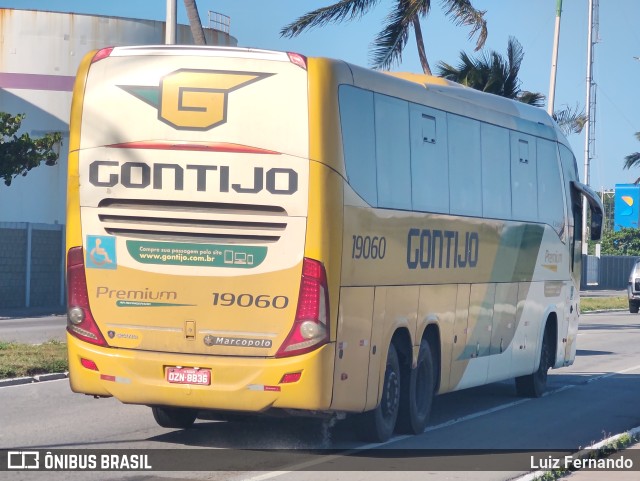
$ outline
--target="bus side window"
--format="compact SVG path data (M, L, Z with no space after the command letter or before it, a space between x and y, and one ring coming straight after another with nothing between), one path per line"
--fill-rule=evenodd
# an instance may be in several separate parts
M565 188L566 199L568 210L569 231L568 233L571 244L570 249L573 261L572 266L572 271L579 272L579 267L581 260L582 217L582 207L580 195L571 187L571 181L578 181L577 167L574 155L568 148L559 143L559 149Z
M342 84L339 88L339 102L342 138L346 172L349 183L359 196L363 198L369 205L376 207L378 203L376 157L376 147L374 121L374 103L373 92Z
M482 198L483 216L490 218L511 219L511 170L509 150L510 135L507 129L488 124L481 124L482 169Z
M563 233L565 224L562 188L562 178L560 173L557 153L556 144L548 140L537 139L538 194L538 212L540 221L550 225L560 235Z
M416 211L444 213L449 213L449 166L447 144L446 113L420 105L410 103L410 141L412 209Z
M411 210L411 182L409 128L409 106L407 101L375 93L374 97L375 113L375 145L377 173L378 207Z
M512 194L512 213L515 220L529 221L538 222L537 181L536 143L534 137L517 132L511 131L511 172Z
M482 216L482 179L480 128L480 121L452 114L447 114L447 126L449 142L448 146L449 168L449 180L450 214L457 215Z

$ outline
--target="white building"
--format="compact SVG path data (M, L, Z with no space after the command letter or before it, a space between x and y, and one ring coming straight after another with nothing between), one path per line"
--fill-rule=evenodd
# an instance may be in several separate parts
M15 114L27 114L20 133L28 132L33 138L48 132L62 132L63 144L57 166L50 167L42 165L29 172L27 176L15 178L9 188L0 180L0 309L32 307L60 309L64 304L64 226L66 219L66 172L72 90L76 71L83 56L90 51L108 46L163 44L165 36L165 22L114 17L0 8L0 111ZM236 46L238 41L227 32L205 29L208 44ZM193 44L189 26L179 25L177 31L177 43Z
M10 188L0 181L0 222L22 222L56 224L65 224L66 175L69 121L73 82L80 61L87 52L107 46L154 44L164 44L165 22L125 18L27 10L0 9L0 111L14 114L23 113L27 115L22 130L33 136L52 131L63 132L64 138L58 165L54 167L41 166L33 170L25 177L15 178ZM236 46L238 41L228 34L217 30L205 29L208 44ZM177 44L193 44L189 26L179 25L177 32Z

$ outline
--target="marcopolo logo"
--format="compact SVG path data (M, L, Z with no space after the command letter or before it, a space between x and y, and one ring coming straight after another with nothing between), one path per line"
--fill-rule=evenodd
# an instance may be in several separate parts
M260 339L240 338L236 338L220 336L206 335L203 340L204 344L208 346L214 346L218 345L227 346L261 348L271 348L274 342L270 339Z
M159 86L142 86L120 85L122 89L158 110L158 119L176 129L183 130L207 130L227 122L227 107L229 93L273 75L272 73L189 69L180 69L169 74L161 79Z

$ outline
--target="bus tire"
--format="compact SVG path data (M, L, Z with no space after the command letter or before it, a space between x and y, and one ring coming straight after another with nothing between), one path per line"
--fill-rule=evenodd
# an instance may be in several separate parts
M407 382L401 383L400 406L396 432L410 434L420 434L424 432L428 421L433 401L435 386L434 364L430 346L427 340L422 340L420 346L416 368L410 370Z
M631 301L630 299L629 304L629 312L632 313L638 313L640 309L640 302L636 301Z
M151 408L155 420L161 427L168 428L174 428L185 429L191 427L194 423L197 416L197 410L194 409L170 407L152 406Z
M545 331L541 348L540 362L537 370L533 374L517 377L515 380L517 394L522 397L539 398L545 393L549 367L551 367L551 360L552 356L551 347L551 329L546 328Z
M369 442L385 442L392 436L398 415L400 400L401 385L400 366L398 356L395 347L391 343L387 356L382 396L381 401L375 409L358 415L357 424L359 437L364 441Z

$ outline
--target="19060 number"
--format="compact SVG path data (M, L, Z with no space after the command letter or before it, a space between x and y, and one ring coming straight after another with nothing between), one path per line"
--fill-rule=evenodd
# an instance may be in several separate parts
M263 309L272 307L276 309L284 309L288 306L289 300L287 296L271 296L266 294L254 296L252 294L244 293L236 295L236 294L227 292L223 293L213 292L213 305L227 307L233 306L244 307L255 307Z
M384 237L372 236L374 237L367 236L353 235L352 258L357 259L363 258L366 259L384 259L386 252L386 238Z

